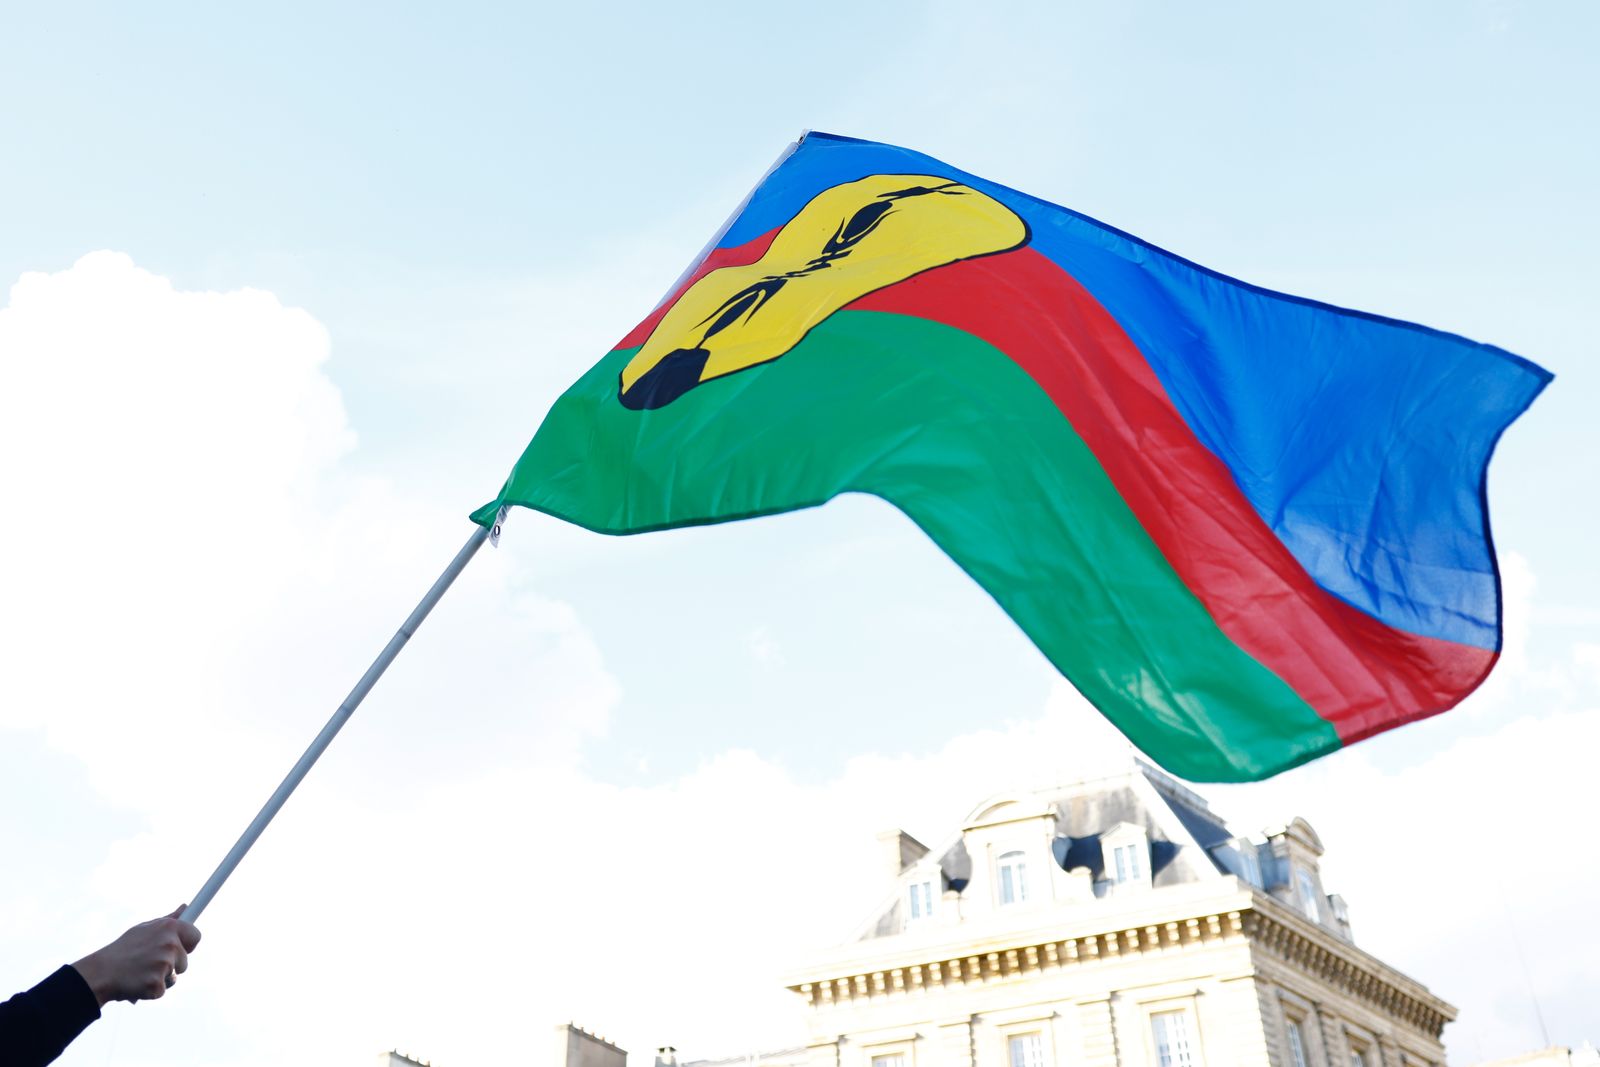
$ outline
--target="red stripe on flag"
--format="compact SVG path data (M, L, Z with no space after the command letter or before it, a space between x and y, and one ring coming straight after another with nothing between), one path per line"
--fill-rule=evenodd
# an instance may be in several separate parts
M742 245L728 248L714 248L694 269L677 289L620 341L613 346L613 350L641 346L672 305L691 285L710 272L721 267L747 265L762 257L779 231L780 226Z
M939 321L982 338L1011 357L1047 392L1099 459L1113 483L1188 588L1197 596L1230 639L1280 677L1335 727L1344 743L1448 709L1478 685L1494 663L1495 652L1395 630L1320 588L1247 502L1224 464L1197 441L1138 348L1109 313L1074 279L1035 250L952 263L871 294L849 305L852 310L891 312Z

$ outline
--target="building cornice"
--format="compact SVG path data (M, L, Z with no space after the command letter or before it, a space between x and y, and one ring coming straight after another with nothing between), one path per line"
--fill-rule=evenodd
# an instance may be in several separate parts
M1301 971L1309 973L1327 983L1438 1040L1445 1024L1456 1019L1457 1009L1414 980L1348 942L1336 937L1277 901L1266 900L1267 907L1253 908L1243 916L1244 933L1254 946Z
M1048 972L1231 943L1253 946L1269 956L1306 972L1437 1039L1445 1023L1455 1018L1455 1009L1415 981L1266 896L1230 879L1237 892L1198 894L1157 890L1144 897L1145 906L1011 930L968 929L967 938L875 939L850 945L790 976L786 984L813 1008L825 1008L950 988L970 987L1026 978ZM960 926L946 929L945 934L963 931Z

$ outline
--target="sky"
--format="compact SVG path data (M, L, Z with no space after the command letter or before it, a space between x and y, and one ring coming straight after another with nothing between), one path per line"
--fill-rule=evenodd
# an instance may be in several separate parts
M1527 355L1558 378L1501 442L1488 485L1506 592L1506 652L1493 678L1461 707L1259 784L1198 789L1244 832L1304 815L1326 843L1325 884L1348 899L1358 942L1461 1008L1445 1037L1453 1064L1600 1037L1592 938L1594 757L1600 737L1600 565L1594 552L1600 382L1591 320L1596 282L1600 9L1589 3L1351 3L1321 9L1273 4L543 5L10 5L0 39L0 649L0 983L15 990L190 896L461 541L555 396L649 310L788 141L807 128L903 144L1081 211L1253 283L1447 329ZM987 794L1062 782L1127 759L1127 749L981 591L886 503L850 496L808 513L614 540L521 512L478 558L202 918L205 940L169 1001L111 1007L61 1062L118 1067L362 1063L397 1045L443 1067L545 1059L553 1026L573 1018L643 1056L662 1043L704 1057L798 1044L804 1019L780 978L811 952L845 939L882 895L875 832L895 826L938 841Z

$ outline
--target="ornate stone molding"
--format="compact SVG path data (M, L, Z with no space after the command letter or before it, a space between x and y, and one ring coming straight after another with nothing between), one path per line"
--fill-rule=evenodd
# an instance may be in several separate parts
M900 967L837 976L788 986L805 998L812 1007L944 988L980 985L1106 960L1181 949L1244 937L1244 915L1237 910L1154 924L1135 926L1080 937L1030 943L971 955L945 956Z
M1257 907L1222 911L1148 925L1131 926L1060 940L1032 940L975 954L944 955L889 968L840 974L789 985L815 1008L1016 980L1064 968L1090 966L1103 961L1178 951L1227 942L1247 941L1260 950L1373 1006L1377 1010L1438 1040L1444 1025L1455 1017L1455 1009L1372 956L1295 916L1278 915L1279 907L1256 896Z
M1251 910L1244 915L1245 932L1253 944L1281 960L1365 1002L1387 1016L1407 1024L1438 1040L1445 1024L1455 1019L1455 1009L1417 985L1414 991L1399 984L1390 968L1348 943L1336 939L1302 921L1288 922L1263 910Z

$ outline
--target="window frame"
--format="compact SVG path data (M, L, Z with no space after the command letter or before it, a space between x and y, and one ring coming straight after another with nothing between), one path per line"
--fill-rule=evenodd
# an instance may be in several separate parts
M1291 1031L1298 1036L1302 1059L1297 1063L1291 1061L1290 1067L1313 1067L1317 1064L1329 1062L1318 1053L1322 1048L1322 1035L1315 1021L1313 1004L1280 988L1277 998L1285 1048L1292 1054Z
M932 890L934 879L930 876L924 875L915 878L907 885L907 924L915 924L924 922L932 918L936 912L937 897ZM919 890L920 892L920 907L919 911Z
M1026 1008L1002 1010L988 1020L995 1028L982 1041L976 1063L983 1064L988 1062L991 1055L1001 1067L1011 1067L1011 1043L1013 1039L1034 1035L1038 1037L1042 1067L1056 1067L1056 1031L1060 1017L1052 1010L1031 1006Z
M1148 867L1148 862L1141 865L1139 855L1142 850L1139 842L1131 840L1121 844L1114 845L1112 849L1115 873L1114 882L1120 886L1140 883L1145 880L1144 867ZM1126 869L1124 863L1125 855L1127 860Z
M1285 1043L1290 1053L1291 1067L1309 1067L1309 1060L1303 1026L1303 1018L1293 1017L1286 1013L1284 1021Z
M1010 907L1028 903L1027 852L1021 849L1012 849L997 856L995 863L995 899L998 907ZM1009 893L1013 899L1006 899Z
M862 1046L860 1058L857 1062L860 1067L880 1067L880 1061L884 1061L883 1067L916 1067L915 1045L916 1041L914 1035L903 1033L888 1040L881 1040Z
M1051 1061L1048 1054L1044 1028L1036 1025L1032 1028L1007 1030L1004 1035L1005 1047L1005 1067L1048 1067ZM1017 1064L1015 1057L1017 1042L1033 1039L1038 1058L1037 1064Z
M1239 851L1241 862L1242 875L1249 884L1257 888L1261 888L1263 884L1261 862L1256 846L1247 841L1240 844Z
M1295 884L1295 897L1304 916L1314 922L1321 924L1323 920L1322 911L1322 902L1319 898L1317 882L1311 871L1304 866L1296 866L1294 870Z
M1382 1057L1372 1038L1365 1034L1354 1031L1347 1026L1344 1031L1348 1067L1376 1067L1382 1067Z
M1198 997L1194 992L1179 996L1166 996L1144 1002L1140 1006L1143 1023L1146 1062L1155 1067L1161 1065L1160 1050L1156 1033L1156 1017L1166 1015L1179 1015L1183 1017L1187 1041L1188 1062L1174 1061L1173 1067L1207 1067Z
M1198 1044L1192 1012L1185 1007L1174 1007L1150 1012L1149 1018L1152 1047L1152 1062L1155 1067L1199 1067ZM1163 1061L1162 1041L1164 1036L1170 1037L1169 1033L1157 1034L1157 1020L1181 1019L1183 1047L1180 1054L1183 1059L1173 1058Z
M1153 887L1153 858L1151 842L1148 830L1140 825L1122 822L1100 834L1101 859L1097 893L1125 893ZM1132 853L1124 853L1125 849L1132 849Z

